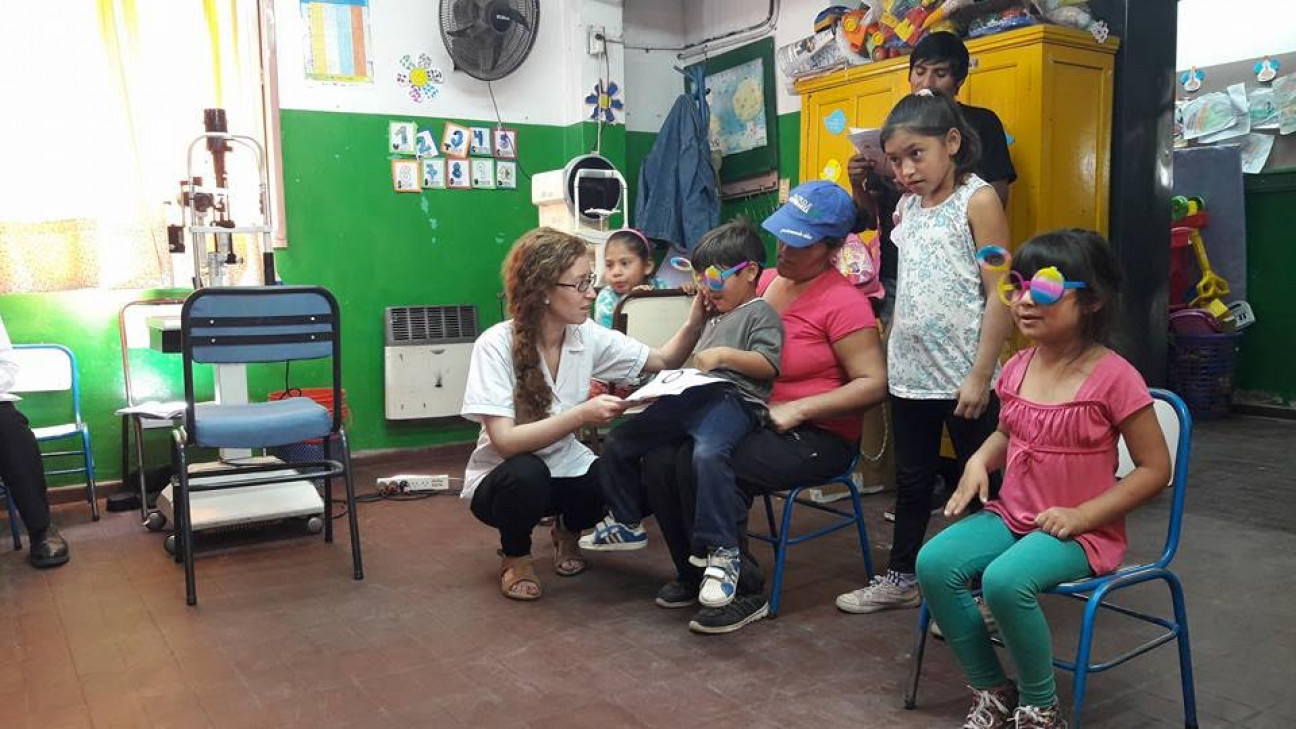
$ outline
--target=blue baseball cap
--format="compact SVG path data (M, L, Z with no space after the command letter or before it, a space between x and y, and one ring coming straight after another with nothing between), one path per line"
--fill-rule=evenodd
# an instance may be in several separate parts
M829 181L817 180L799 185L790 192L788 202L763 221L762 227L787 245L796 248L808 247L825 238L844 238L854 226L856 215L856 207L851 197L843 188Z

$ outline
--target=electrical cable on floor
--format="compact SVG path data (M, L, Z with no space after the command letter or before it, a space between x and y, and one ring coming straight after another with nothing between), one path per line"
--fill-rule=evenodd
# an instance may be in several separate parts
M445 490L414 492L391 492L375 491L357 495L355 499L357 504L366 503L374 503L384 501L393 501L398 502L423 500L432 497L444 495L452 495L457 497L462 489L449 489ZM330 507L341 507L340 511L333 508L330 509L332 519L338 519L348 514L345 498L333 498L330 503ZM450 481L462 481L458 478L451 478Z

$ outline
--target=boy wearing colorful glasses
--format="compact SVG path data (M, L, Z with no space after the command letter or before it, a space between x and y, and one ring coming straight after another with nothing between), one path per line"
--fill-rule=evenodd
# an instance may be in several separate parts
M766 404L778 373L784 330L778 313L755 293L766 250L754 226L738 220L709 231L700 241L690 261L672 261L676 267L691 269L707 307L713 313L693 353L693 366L724 382L692 388L677 396L664 398L611 432L605 445L600 480L610 514L581 540L582 547L596 551L624 551L646 547L646 535L639 523L643 516L640 459L653 448L687 438L694 440L693 459L698 491L690 561L705 568L697 599L706 607L723 607L734 599L740 568L737 527L739 513L747 508L737 495L730 458L737 443L760 424L768 413Z

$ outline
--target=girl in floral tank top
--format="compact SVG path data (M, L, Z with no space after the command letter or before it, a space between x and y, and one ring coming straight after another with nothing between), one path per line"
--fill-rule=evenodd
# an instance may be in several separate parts
M1171 462L1144 380L1128 361L1103 345L1112 319L1122 275L1106 241L1097 233L1072 229L1036 236L1019 251L998 287L1021 332L1036 345L1015 355L1005 366L997 384L1002 406L998 428L969 460L957 489L945 507L946 516L960 515L974 499L986 504L983 510L950 526L924 546L918 556L917 572L923 595L975 694L965 727L1065 727L1056 698L1049 629L1038 603L1038 594L1061 583L1114 571L1127 547L1123 516L1167 486ZM980 577L985 605L993 615L1016 668L1017 683L1007 680L968 584ZM1122 479L1115 478L1118 441L1123 436L1136 468ZM1004 470L1001 492L991 499L988 473Z

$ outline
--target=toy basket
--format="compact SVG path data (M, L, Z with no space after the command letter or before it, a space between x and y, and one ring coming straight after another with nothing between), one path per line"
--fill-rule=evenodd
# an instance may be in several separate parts
M1182 397L1194 418L1203 419L1224 417L1230 412L1236 354L1242 334L1234 332L1211 334L1171 334L1168 381L1171 389Z

